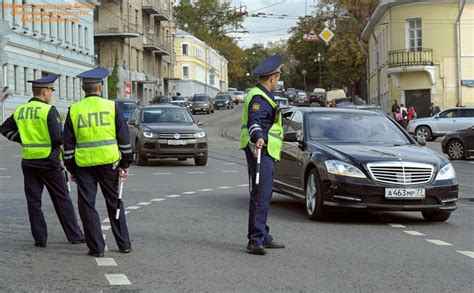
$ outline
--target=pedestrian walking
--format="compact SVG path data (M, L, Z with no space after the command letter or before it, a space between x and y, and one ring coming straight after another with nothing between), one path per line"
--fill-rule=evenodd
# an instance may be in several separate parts
M412 106L411 105L408 109L407 118L408 116L408 121L410 121L416 119L417 114L415 108Z
M283 142L283 131L281 114L272 94L276 89L280 75L279 69L282 62L282 57L274 55L265 59L253 70L253 74L259 77L259 83L249 91L244 101L242 117L242 126L240 138L240 148L245 151L251 185L249 208L248 233L248 242L247 249L249 253L260 255L267 254L265 249L284 248L284 245L275 241L270 233L270 229L267 223L268 211L272 193L274 162L280 158ZM257 166L259 166L259 183L256 182Z
M397 102L397 100L394 100L394 103L392 104L392 108L391 110L393 118L395 119L395 115L400 108L400 107Z
M123 202L119 198L119 177L126 181L128 174L128 168L132 160L132 155L128 130L127 126L119 109L114 102L102 98L103 81L109 74L109 70L104 68L98 68L82 73L76 76L82 79L82 88L86 94L83 100L72 105L67 115L64 132L64 155L65 164L77 183L79 212L83 225L87 245L89 249L88 255L99 257L104 257L105 243L102 233L100 219L95 207L95 203L97 192L97 186L99 185L105 200L112 231L120 252L125 253L131 252L132 248L125 215ZM116 212L119 208L119 216L116 220Z
M441 111L439 106L435 105L434 103L430 103L430 116L434 116Z
M45 248L48 241L47 226L42 209L42 193L45 186L48 191L58 218L69 242L73 244L85 243L84 236L78 224L73 204L69 194L60 158L63 141L62 132L62 121L56 108L50 104L54 90L54 83L59 75L50 75L40 79L27 81L32 84L33 97L25 104L18 107L13 114L3 123L2 134L8 139L22 144L22 170L24 177L24 189L26 197L30 226L35 246Z
M401 124L404 129L407 129L408 121L408 110L405 106L404 104L400 104L400 112L402 115L402 120Z

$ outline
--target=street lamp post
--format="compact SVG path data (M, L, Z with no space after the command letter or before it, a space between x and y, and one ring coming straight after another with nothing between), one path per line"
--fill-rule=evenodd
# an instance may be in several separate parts
M318 51L317 58L313 61L318 62L318 76L319 78L318 85L321 89L322 85L322 81L321 70L321 55Z

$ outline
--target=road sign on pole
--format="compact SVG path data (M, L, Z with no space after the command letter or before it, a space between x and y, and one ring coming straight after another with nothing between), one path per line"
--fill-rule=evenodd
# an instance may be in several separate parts
M327 27L325 27L321 33L320 32L319 36L326 44L327 45L331 40L334 36L335 34Z
M314 29L312 29L306 34L304 34L303 39L306 41L317 41L318 39L318 37L315 32Z

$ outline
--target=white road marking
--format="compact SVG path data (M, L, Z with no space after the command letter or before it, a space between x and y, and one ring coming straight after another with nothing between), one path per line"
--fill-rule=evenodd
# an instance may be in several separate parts
M396 228L406 228L406 226L399 224L392 223L388 223L391 227Z
M117 266L117 264L114 260L113 258L95 258L96 261L98 266Z
M165 196L168 198L176 198L181 196L182 195L174 194L172 194L170 195Z
M149 200L152 201L157 202L165 200L164 198L156 198L154 199Z
M151 204L151 202L141 202L136 204L140 205L144 205L143 206Z
M250 185L246 184L240 184L235 186L239 187L247 187Z
M129 211L125 211L125 215L129 214L131 212Z
M106 237L106 234L102 234L102 235L105 241Z
M104 250L106 252L110 251L109 250L107 245L105 245Z
M181 193L183 194L194 194L197 192L193 191L190 191L186 192ZM178 196L174 196L172 197L176 197Z
M419 232L415 231L411 231L405 230L404 232L413 236L423 236L426 235Z
M234 187L229 186L222 186L220 187L216 187L219 189L230 189Z
M236 163L224 163L221 165L236 165Z
M204 174L207 172L201 171L195 171L191 172L186 172L189 174Z
M12 177L10 176L0 176L0 179L9 179Z
M237 170L225 170L220 172L224 173L239 173L239 171Z
M131 283L128 279L125 274L105 274L105 276L111 285L131 285Z
M134 176L136 174L130 173L129 172L128 176Z
M134 209L138 209L141 207L137 206L130 206L125 209L127 209L136 210Z
M0 171L4 171L8 169L6 168L0 168Z
M469 257L474 258L474 251L457 251L457 252L465 255Z
M112 226L107 226L103 225L105 226L101 226L101 230L106 231L110 229L111 227Z
M437 245L446 246L451 246L452 244L439 240L431 239L426 239L426 241L433 243Z
M110 223L110 219L108 218L105 219L101 222L106 223Z
M172 173L151 173L154 175L169 175Z
M215 189L201 189L197 191L205 192L209 191L213 191Z

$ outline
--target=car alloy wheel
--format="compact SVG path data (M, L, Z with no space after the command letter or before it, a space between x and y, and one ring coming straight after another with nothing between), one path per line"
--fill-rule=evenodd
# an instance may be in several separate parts
M431 138L431 131L428 127L424 126L420 126L422 127L417 128L415 132L415 134L417 137L424 138L427 140L430 140Z
M462 143L458 140L453 140L449 142L447 146L448 151L448 155L451 159L456 160L463 159L464 157L464 147Z
M427 221L436 222L444 222L448 220L451 214L452 213L446 212L425 212L426 211L422 212L422 214L423 218Z
M322 209L322 199L319 181L319 179L315 168L309 172L307 179L305 194L306 210L307 216L312 220L320 220L324 217Z

